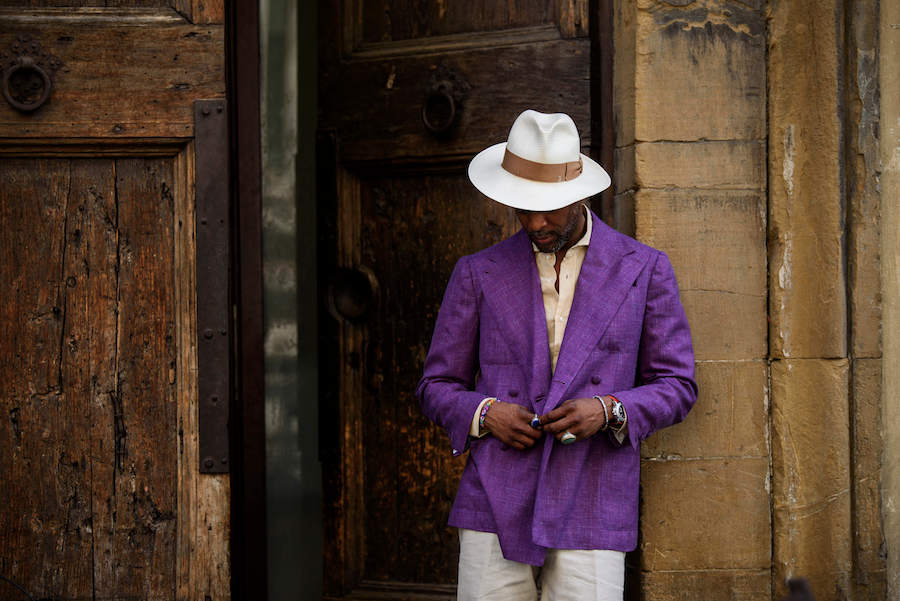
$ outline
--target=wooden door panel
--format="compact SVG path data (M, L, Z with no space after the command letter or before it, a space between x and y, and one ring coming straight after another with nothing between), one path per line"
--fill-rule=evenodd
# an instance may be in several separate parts
M5 102L0 102L0 128L6 136L36 138L125 138L142 137L185 138L193 135L193 99L224 97L224 29L219 24L199 25L189 22L172 7L148 9L39 9L23 16L21 9L0 9L0 50L8 59L17 53L12 49L24 35L63 63L54 76L53 92L47 104L36 115L24 117Z
M477 47L446 55L428 55L430 41L422 41L416 55L350 61L339 71L324 71L320 79L324 93L331 99L327 125L341 131L341 156L345 162L416 159L425 160L450 156L467 157L492 144L505 140L510 124L525 106L546 111L566 109L585 131L582 140L585 145L590 145L590 44L588 40L561 40L557 29L537 31L534 37L515 36L513 46L503 34L492 41L498 46ZM432 83L452 77L463 82L468 89L461 103L457 126L447 136L437 137L424 127L421 116L422 108ZM499 78L511 85L498 85Z
M186 0L164 3L122 2L123 6L66 6L66 2L4 2L0 12L0 49L6 62L33 42L60 60L49 102L31 113L20 113L0 98L0 335L0 416L0 469L5 476L0 492L0 572L42 599L227 599L229 595L229 476L199 474L195 211L194 102L224 96L224 42L221 1Z
M0 163L0 205L4 224L14 226L0 237L0 261L13 269L4 269L0 304L5 332L0 365L3 413L12 417L1 425L4 485L0 492L5 519L0 520L0 570L16 582L27 583L35 596L69 598L132 596L161 599L175 596L176 439L173 249L172 161L160 159L102 160L78 159L18 160ZM33 356L21 356L31 346L37 349Z

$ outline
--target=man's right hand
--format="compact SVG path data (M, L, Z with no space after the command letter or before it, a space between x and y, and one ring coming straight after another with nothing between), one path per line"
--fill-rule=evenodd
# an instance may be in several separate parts
M484 426L491 434L502 442L518 450L524 450L533 446L536 440L542 436L543 432L531 426L530 423L535 414L530 412L523 407L513 403L506 403L498 400L492 404L485 417Z

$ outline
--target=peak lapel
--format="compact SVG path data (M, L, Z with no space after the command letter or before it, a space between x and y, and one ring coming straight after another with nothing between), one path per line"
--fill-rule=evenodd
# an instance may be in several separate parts
M564 394L590 353L601 339L630 289L648 260L649 253L625 246L613 230L604 224L592 212L593 229L590 243L579 276L548 400L548 411L565 399Z
M545 313L538 274L531 243L523 229L505 243L503 249L486 257L479 265L484 284L485 299L498 319L507 343L520 358L522 367L530 366L532 372L524 374L530 381L530 398L547 395L550 376L549 348Z

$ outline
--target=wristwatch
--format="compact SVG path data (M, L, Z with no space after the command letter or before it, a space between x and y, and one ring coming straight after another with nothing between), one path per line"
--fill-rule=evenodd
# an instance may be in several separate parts
M627 418L624 406L618 399L610 395L599 396L595 394L594 398L598 400L604 406L606 421L601 430L610 429L615 432L619 431L624 427Z
M612 396L608 396L612 401L610 409L610 417L608 421L608 427L615 432L619 431L624 427L627 418L624 406L619 400Z

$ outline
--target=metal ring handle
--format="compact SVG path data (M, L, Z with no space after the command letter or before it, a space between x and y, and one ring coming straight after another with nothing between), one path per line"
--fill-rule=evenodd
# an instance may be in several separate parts
M18 59L15 64L4 70L2 82L2 91L3 95L12 107L22 112L31 112L37 109L45 103L50 96L52 85L52 81L48 73L30 57L24 56ZM42 81L43 87L41 94L37 99L27 102L23 102L14 97L13 93L10 89L10 81L13 75L23 71L29 71L36 72Z
M456 102L448 86L440 85L427 96L422 108L422 120L427 129L435 134L441 134L447 132L452 126L456 118Z
M331 277L327 289L327 308L332 317L339 321L345 321L353 323L361 323L369 316L377 303L379 284L374 272L366 266L361 265L355 268L338 268Z

